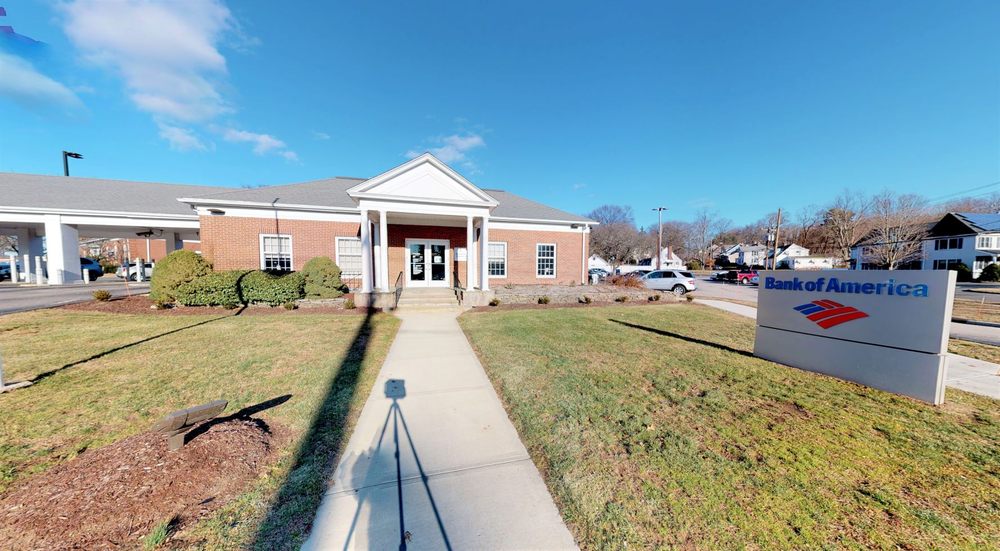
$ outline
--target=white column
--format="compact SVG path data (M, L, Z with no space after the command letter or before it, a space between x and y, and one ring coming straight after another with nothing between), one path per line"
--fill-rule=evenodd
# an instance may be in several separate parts
M32 256L27 253L23 255L23 262L22 266L23 272L23 280L27 283L32 283Z
M388 250L387 219L387 215L386 211L379 211L379 240L381 245L379 253L379 263L381 267L380 276L380 290L387 292L391 289L389 287Z
M474 248L474 225L472 216L467 216L467 233L466 237L467 263L466 289L473 289L475 286L475 264L476 266Z
M10 278L12 283L16 283L20 280L20 276L19 271L17 267L17 255L10 255L9 258L10 274Z
M42 257L40 256L35 256L34 258L35 276L33 281L37 285L42 285L46 283L45 270L44 272Z
M361 215L360 238L361 236L362 258L361 274L362 282L361 291L369 294L372 290L372 245L369 216L367 210L362 210Z
M489 291L488 270L488 245L489 241L488 226L488 216L482 217L481 231L479 243L480 263L480 286L481 290L485 291Z
M381 290L381 273L382 269L381 258L381 248L380 233L376 224L376 222L372 222L372 229L371 238L373 245L373 253L372 257L373 267L372 274L373 288L377 290Z
M46 215L45 220L45 234L48 265L48 279L50 285L57 285L67 283L76 283L81 281L79 253L79 236L76 228L62 223L59 215Z

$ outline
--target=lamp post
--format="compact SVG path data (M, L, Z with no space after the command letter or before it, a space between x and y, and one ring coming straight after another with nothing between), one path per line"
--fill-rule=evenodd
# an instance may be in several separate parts
M657 207L650 210L658 211L658 242L656 254L657 263L656 264L657 270L661 270L662 268L662 212L669 209L665 207Z
M64 176L69 176L69 165L68 158L80 159L84 159L82 155L78 153L63 150L62 153L62 157L64 169Z

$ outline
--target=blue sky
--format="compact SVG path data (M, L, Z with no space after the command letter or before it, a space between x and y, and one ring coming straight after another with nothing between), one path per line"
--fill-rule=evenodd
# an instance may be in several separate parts
M753 221L780 206L791 212L827 201L844 188L873 191L886 188L938 197L1000 180L1000 2L754 2L546 3L530 2L318 3L73 0L58 3L0 0L7 13L0 22L44 45L0 40L0 171L60 174L62 149L77 150L87 158L72 165L73 175L228 186L287 183L337 175L372 176L404 161L415 152L431 149L481 187L505 189L580 214L604 203L631 204L643 225L655 221L651 206L667 205L669 219L688 219L705 206L741 224Z

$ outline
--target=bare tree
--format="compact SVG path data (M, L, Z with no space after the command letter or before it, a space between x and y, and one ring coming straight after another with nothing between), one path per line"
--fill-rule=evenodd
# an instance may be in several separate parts
M707 264L712 252L712 244L715 239L729 228L731 221L725 218L720 217L717 212L706 209L700 209L694 219L689 225L689 237L690 241L688 246L691 252L696 254L703 266Z
M863 261L893 270L906 263L920 258L922 251L922 241L928 229L928 213L925 200L919 196L910 194L900 195L890 191L884 191L872 198L870 222L872 228L866 239L863 249Z
M600 256L610 265L613 271L623 264L637 260L637 257L647 251L649 246L649 236L636 228L631 207L615 205L602 205L591 212L586 216L601 223L591 231L591 253Z
M0 254L4 254L10 252L19 253L18 243L16 237L4 235L0 235Z
M844 190L823 213L822 229L828 249L841 260L846 262L850 258L852 246L866 233L866 216L870 208L870 203L863 194Z

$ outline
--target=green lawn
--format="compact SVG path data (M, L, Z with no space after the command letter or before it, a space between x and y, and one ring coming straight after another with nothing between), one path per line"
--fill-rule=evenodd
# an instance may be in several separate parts
M291 395L288 401L258 415L289 430L293 438L277 463L240 497L211 517L175 536L185 544L217 548L297 548L312 517L335 461L366 398L398 326L396 318L384 315L302 315L284 314L235 317L218 313L204 316L128 315L51 310L0 317L0 344L8 379L37 378L34 386L0 396L0 492L16 482L86 451L148 429L159 417L170 411L220 398L230 400L227 413L277 397Z
M839 548L979 549L1000 547L1000 402L949 389L946 406L938 407L752 358L753 321L696 305L523 310L464 315L461 321L572 530L583 548Z

